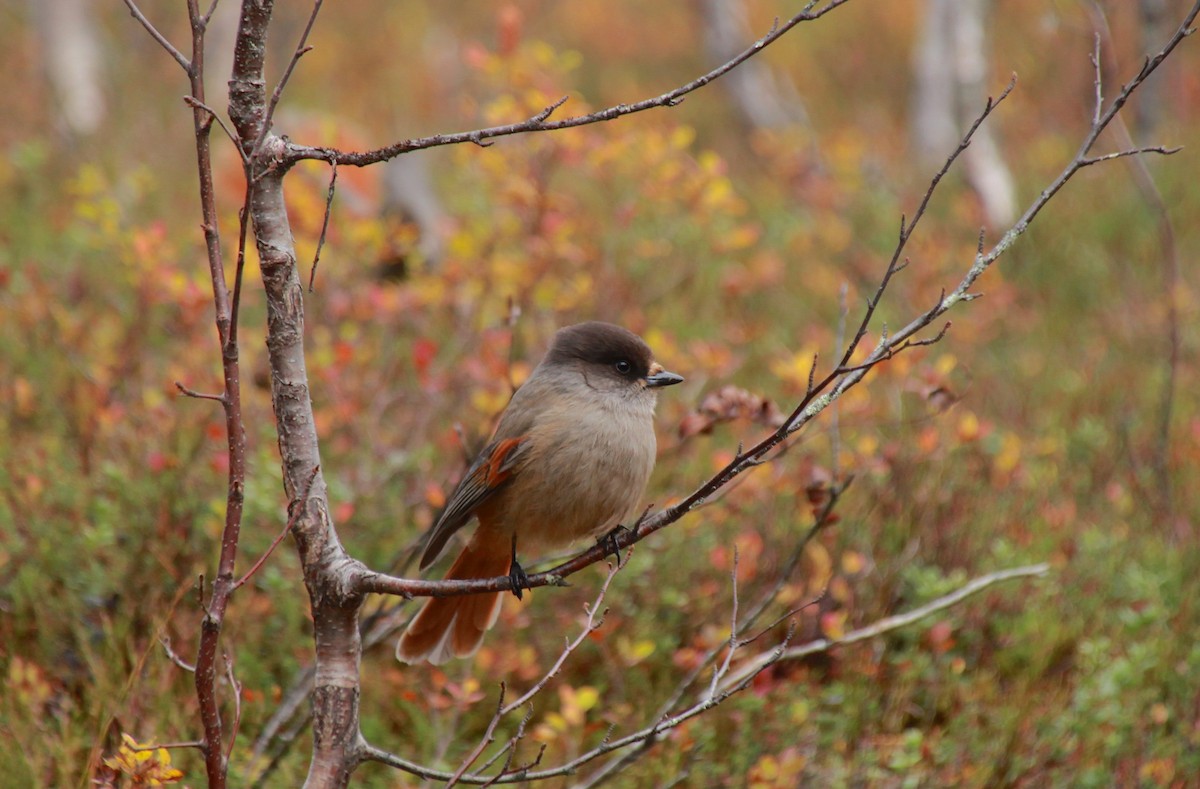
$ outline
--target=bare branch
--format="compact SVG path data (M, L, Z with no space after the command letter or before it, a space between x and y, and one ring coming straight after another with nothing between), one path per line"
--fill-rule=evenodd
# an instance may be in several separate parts
M726 655L721 665L714 670L708 695L710 699L716 697L720 680L727 674L735 654L741 644L739 637L739 617L738 578L739 553L735 544L733 554L732 567L730 573L730 582L732 591L730 621L730 633L727 643Z
M314 292L315 277L322 249L325 243L335 191L337 176L337 164L335 160L331 165L331 175L327 193L326 202L322 225L310 273L309 288L310 293Z
M195 666L188 663L180 656L175 652L171 644L170 638L164 635L159 637L159 642L168 658L173 663L180 668L189 673L195 673Z
M180 742L172 742L143 745L128 745L129 750L136 752L151 751L161 749L171 750L172 749L186 749L193 748L202 750L205 744L201 741L182 741Z
M192 111L203 230L212 289L215 320L220 342L224 388L220 395L201 395L177 382L176 387L186 396L217 400L223 407L229 465L225 513L217 571L208 605L203 604L203 582L200 592L204 612L193 678L203 731L202 747L208 784L215 789L223 789L227 784L227 762L217 685L217 655L224 618L232 586L244 501L246 440L241 407L239 358L236 342L236 311L231 309L230 296L225 278L212 166L210 134L214 118L232 139L233 135L205 101L204 76L205 33L213 8L203 15L196 0L186 0L191 33L191 58L186 58L151 25L132 0L125 0L130 12L187 73L191 93L186 100ZM240 699L234 725L234 734L240 718ZM242 267L238 267L239 286Z
M215 12L220 0L212 0L207 12L203 15L202 20L204 26L207 27Z
M233 586L234 592L242 586L259 570L286 536L290 532L303 509L303 504L307 497L313 481L319 472L319 467L315 467L312 472L305 488L301 495L289 507L289 517L284 528L273 541L264 553Z
M242 205L239 211L239 231L234 280L230 310L230 326L226 345L231 348L236 348L238 337L238 331L242 288L244 280L246 253L249 225L249 217L252 185L248 166L243 170L246 178L246 187Z
M190 108L203 110L211 119L217 123L238 152L239 156L244 163L249 160L238 139L228 127L218 113L202 101L192 96L184 96L183 100Z
M203 393L192 390L184 385L180 382L176 380L175 386L183 395L191 398L217 401L224 404L226 398L224 394L213 394Z
M1094 157L1085 157L1080 160L1080 168L1085 167L1115 159L1146 154L1172 155L1182 150L1182 146L1170 148L1159 146L1147 146L1143 147L1130 148Z
M808 3L803 10L783 24L774 26L772 30L730 60L686 84L660 95L630 104L619 104L594 112L557 121L548 121L549 116L565 102L565 97L524 121L476 130L404 140L383 148L364 152L346 152L328 148L312 147L288 143L284 156L287 165L305 159L318 159L351 166L366 166L388 160L410 151L470 142L486 147L488 139L531 132L552 131L592 124L655 108L677 106L685 96L719 78L758 53L801 23L817 20L850 0L829 0L818 9L816 3Z
M705 693L701 699L680 713L659 715L657 722L627 736L615 739L607 738L593 749L562 765L544 770L515 771L509 774L494 776L467 773L455 775L414 763L368 745L364 751L364 757L391 765L425 778L473 784L503 783L538 780L570 774L600 756L633 746L638 746L615 763L615 768L601 770L610 774L637 758L638 753L660 739L665 732L718 705L731 695L748 686L761 671L781 660L789 660L881 635L912 624L935 613L948 609L994 584L1017 578L1042 576L1049 571L1048 565L1042 564L1000 571L976 578L957 590L912 611L886 618L856 631L837 641L823 639L795 647L789 647L790 635L779 645L754 657L731 673L718 669L717 691ZM743 643L734 638L727 645L737 646ZM726 660L724 668L728 668L730 661ZM587 781L584 786L594 785Z
M158 44L174 59L189 76L192 74L192 63L162 34L156 28L145 16L133 0L124 0L126 6L132 15Z
M227 652L223 654L226 670L226 676L232 691L235 709L233 722L230 729L228 750L225 755L226 760L230 759L240 725L241 717L241 706L242 684L235 678L233 661Z
M795 660L813 654L870 639L906 627L932 615L953 607L970 597L998 583L1021 578L1043 577L1051 570L1048 564L1042 563L998 571L977 577L956 590L915 609L879 620L866 627L852 631L839 639L819 639L805 644L787 648L780 654L775 650L762 653L739 667L723 684L722 689L728 689L753 678L768 665L783 660Z
M517 770L501 777L472 774L463 775L458 779L460 783L479 784L497 784L534 781L573 774L581 767L601 756L634 745L651 745L665 733L719 705L733 694L745 688L750 683L748 679L711 698L706 698L677 714L663 718L651 725L629 735L613 740L607 738L595 747L568 762L553 768L542 770ZM363 747L363 757L390 765L422 777L437 780L451 780L452 774L428 768L403 759L368 744Z

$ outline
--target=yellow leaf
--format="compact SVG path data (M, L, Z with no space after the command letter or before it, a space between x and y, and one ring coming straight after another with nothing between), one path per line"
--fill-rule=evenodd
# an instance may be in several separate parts
M879 443L878 438L872 434L867 434L860 437L855 443L855 448L859 455L865 458L870 458L874 456L878 449Z
M491 391L479 389L474 391L471 396L472 407L481 414L492 415L500 413L507 404L509 397L508 391Z
M959 420L958 427L958 434L960 439L964 441L970 441L978 438L980 429L978 417L972 411L966 411Z
M694 141L696 134L694 128L687 126L679 126L671 131L670 142L671 146L679 150L683 150L689 147Z
M821 579L823 585L832 573L833 564L832 559L826 548L820 542L812 541L805 549L805 553L812 566L810 574L813 578Z
M576 695L575 702L580 709L584 711L592 709L597 703L599 699L599 692L595 687L589 686L585 686L578 689Z
M656 647L653 641L646 639L632 642L624 638L618 638L617 643L618 652L626 665L634 665L640 662L655 652Z
M133 787L155 787L177 782L183 778L183 772L171 766L170 752L164 748L149 748L139 743L127 733L122 733L123 742L115 756L104 759L105 766L129 776Z
M1021 441L1015 433L1006 433L1003 438L1001 448L995 459L995 466L998 471L1007 474L1016 468L1021 456Z

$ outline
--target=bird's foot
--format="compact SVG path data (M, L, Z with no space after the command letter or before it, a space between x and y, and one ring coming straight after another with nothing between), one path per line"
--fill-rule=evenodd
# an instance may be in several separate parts
M611 555L614 559L618 568L621 568L621 554L617 539L623 533L628 533L630 530L619 523L617 526L599 538L597 542L604 550L605 554Z
M510 568L508 575L510 580L512 593L519 599L523 599L522 589L531 589L528 575L517 559L516 550L516 536L514 535L512 541L512 554Z

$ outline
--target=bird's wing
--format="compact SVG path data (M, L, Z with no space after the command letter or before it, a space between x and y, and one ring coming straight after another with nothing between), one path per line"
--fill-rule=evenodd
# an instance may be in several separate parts
M435 561L452 535L469 522L476 509L503 487L527 460L531 443L527 435L493 441L480 453L454 491L445 509L432 529L420 563L420 568L424 569Z

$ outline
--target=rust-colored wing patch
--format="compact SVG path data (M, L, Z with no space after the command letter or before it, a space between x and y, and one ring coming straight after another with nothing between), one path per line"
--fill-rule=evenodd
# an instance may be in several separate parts
M498 440L486 447L475 460L456 488L443 512L431 530L429 539L420 564L420 569L425 569L437 559L450 537L467 523L480 505L488 499L518 472L522 463L528 456L530 441L527 436Z

